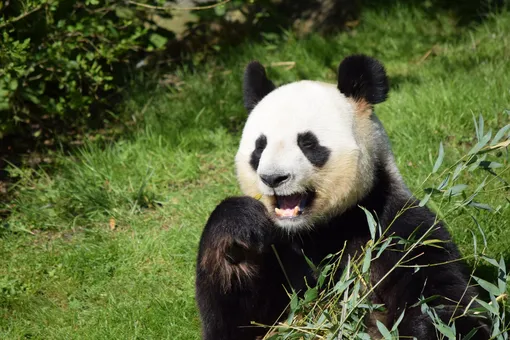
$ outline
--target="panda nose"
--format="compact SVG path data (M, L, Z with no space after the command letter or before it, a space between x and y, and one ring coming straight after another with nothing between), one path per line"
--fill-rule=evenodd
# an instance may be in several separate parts
M290 179L290 174L275 174L273 175L260 175L260 177L263 183L272 188L275 188L281 185Z

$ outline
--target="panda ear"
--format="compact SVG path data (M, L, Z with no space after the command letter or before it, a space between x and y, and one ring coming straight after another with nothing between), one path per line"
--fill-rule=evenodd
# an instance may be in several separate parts
M244 101L244 105L249 114L257 104L259 102L269 93L275 89L275 85L267 78L265 69L262 64L257 61L251 61L247 66L244 73L243 88Z
M389 89L388 80L384 67L380 62L370 57L363 55L352 55L344 59L340 64L338 70L338 88L345 96L350 97L356 100L363 100L372 105L380 103L385 101L387 97Z

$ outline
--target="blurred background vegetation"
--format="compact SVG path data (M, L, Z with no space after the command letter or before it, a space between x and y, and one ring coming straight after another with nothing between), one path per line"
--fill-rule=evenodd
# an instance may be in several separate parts
M301 1L283 0L235 0L218 2L190 1L141 0L136 2L128 0L7 0L0 4L0 138L4 143L0 152L16 152L39 145L50 146L57 142L66 144L88 129L98 129L119 118L112 112L112 106L120 100L134 79L143 73L162 74L161 69L171 69L183 64L194 67L211 55L220 52L224 46L233 46L247 39L272 39L277 34L290 29L302 36L310 32L330 33L355 27L362 7L385 9L395 4L394 0L305 0ZM433 15L438 11L450 11L461 25L481 20L490 12L503 5L503 0L448 1L434 0L409 0L409 4L424 8ZM154 84L174 85L171 79L158 79Z

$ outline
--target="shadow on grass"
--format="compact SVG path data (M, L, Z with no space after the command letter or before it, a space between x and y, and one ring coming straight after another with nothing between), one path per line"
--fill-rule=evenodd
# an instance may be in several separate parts
M475 0L455 1L433 0L424 1L422 0L406 0L406 5L423 9L430 15L431 19L435 16L437 12L449 12L455 20L458 26L466 26L474 24L478 24L490 16L491 13L494 13L499 11L510 4L510 1L506 0ZM396 5L402 4L402 2L397 0L368 0L364 2L364 8L374 8L380 10L384 10Z

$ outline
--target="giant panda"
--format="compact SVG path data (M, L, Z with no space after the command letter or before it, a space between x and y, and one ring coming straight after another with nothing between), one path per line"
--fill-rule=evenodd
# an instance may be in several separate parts
M243 87L244 105L249 113L235 159L238 181L245 196L226 198L211 213L201 236L196 267L196 297L202 324L202 333L205 340L240 340L261 338L268 329L252 326L251 321L269 326L278 320L289 303L288 290L304 291L316 279L303 254L317 265L329 254L337 253L345 246L344 256L357 254L371 237L363 207L373 213L384 230L388 228L390 234L406 239L412 234L418 238L430 229L434 230L427 238L443 240L442 247L421 246L409 264L423 265L445 263L439 266L423 267L419 269L398 267L375 290L371 301L384 304L385 312L377 316L389 329L405 308L404 316L398 328L400 336L421 339L436 339L436 331L429 316L413 305L422 297L442 296L429 302L431 306L442 304L447 306L436 310L443 320L449 322L454 309L446 307L459 300L459 306L467 306L477 293L474 288L468 286L468 277L458 251L445 227L430 210L419 205L406 186L396 165L385 130L374 113L374 105L386 100L389 88L386 72L381 63L366 55L351 55L339 64L337 85L305 80L277 87L267 77L264 67L257 61L249 63L245 70ZM372 262L370 274L373 282L380 280L397 262L404 252L388 251ZM479 328L472 339L488 339L487 327L474 317L457 318L455 326L459 334L465 335L475 328Z

